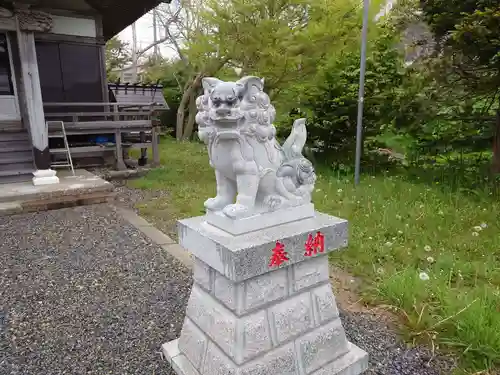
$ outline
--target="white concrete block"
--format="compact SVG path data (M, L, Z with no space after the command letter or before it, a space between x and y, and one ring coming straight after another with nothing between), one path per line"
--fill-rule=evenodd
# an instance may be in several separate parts
M287 269L279 269L275 271L267 273L245 281L245 287L246 293L244 297L244 307L245 311L248 311L285 297L288 295L288 286Z
M193 261L193 280L206 290L210 292L212 288L213 269L199 259L195 258Z
M331 361L347 353L349 349L348 344L340 319L338 319L328 324L320 327L296 340L297 350L305 374L309 374Z
M311 291L313 299L313 303L315 310L315 315L317 319L317 325L322 324L339 316L339 313L335 298L330 284L325 284Z
M222 305L217 302L207 293L194 284L188 304L186 316L191 320L208 336L217 343L220 348L229 356L234 358L236 346L236 328L237 322L234 314Z
M311 303L311 297L309 293L303 293L279 303L269 308L271 329L275 330L278 343L282 343L297 335L304 333L313 328L313 313Z
M236 362L240 364L257 355L269 351L272 347L271 335L269 331L269 324L267 320L267 316L266 311L261 311L257 313L248 315L241 319L239 330L242 335L237 344L239 353Z
M284 244L288 259L281 267L285 267L311 259L304 255L306 242L309 235L315 235L319 230L324 237L325 254L347 246L347 221L317 212L313 218L264 229L254 232L235 236L214 227L206 222L206 216L197 217L179 221L179 240L181 245L192 254L217 271L233 281L241 281L267 273L276 269L269 266L273 248L278 240Z
M208 339L202 331L197 328L189 318L186 318L184 323L178 343L179 348L182 352L189 360L196 369L200 369L201 367L202 360L204 356L208 342Z
M306 219L314 217L315 213L314 206L311 202L300 206L292 207L272 212L258 213L252 216L237 219L233 219L220 212L207 211L206 217L207 223L227 232L232 235L239 235L257 231L275 226Z
M310 287L323 282L327 282L329 279L329 273L328 256L317 256L305 261L293 265L293 292L298 292L305 288Z
M280 348L272 351L261 357L256 360L250 362L239 369L238 374L239 375L297 375L298 371L296 366L295 353L293 343L290 343Z

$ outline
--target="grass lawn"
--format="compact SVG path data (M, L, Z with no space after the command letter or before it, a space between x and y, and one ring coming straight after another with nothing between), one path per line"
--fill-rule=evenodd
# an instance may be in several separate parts
M359 187L354 188L351 180L329 171L320 171L313 202L318 210L347 219L350 223L350 244L346 250L332 255L331 262L363 280L363 294L367 302L386 305L396 311L405 324L403 330L409 340L426 340L432 347L459 352L465 369L478 371L500 366L500 203L487 196L470 197L447 191L439 185L431 186L408 181L403 177L364 176ZM163 167L152 171L146 177L129 182L132 187L146 189L162 189L168 192L167 198L143 203L139 208L143 215L162 223L175 234L175 219L203 214L203 200L216 194L214 177L204 146L196 143L177 143L172 140L162 140L161 159Z

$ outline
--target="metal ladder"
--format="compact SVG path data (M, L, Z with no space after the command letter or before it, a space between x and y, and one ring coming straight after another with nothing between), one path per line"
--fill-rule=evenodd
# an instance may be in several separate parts
M59 124L61 128L61 133L48 135L51 138L62 138L64 142L64 152L66 155L66 161L59 161L51 162L51 167L55 168L62 167L71 167L72 175L75 176L75 173L72 160L71 154L63 121L47 121L46 124L48 129L50 124Z

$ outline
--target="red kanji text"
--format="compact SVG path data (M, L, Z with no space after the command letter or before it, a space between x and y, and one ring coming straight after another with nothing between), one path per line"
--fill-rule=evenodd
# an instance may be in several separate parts
M285 250L284 244L278 241L277 241L275 246L272 251L273 252L270 259L269 267L277 267L289 260L287 252Z
M309 256L316 255L319 251L320 253L324 252L324 236L321 232L317 232L317 233L314 238L313 238L312 234L309 234L307 240L305 244L305 250L306 250L304 254L305 256Z

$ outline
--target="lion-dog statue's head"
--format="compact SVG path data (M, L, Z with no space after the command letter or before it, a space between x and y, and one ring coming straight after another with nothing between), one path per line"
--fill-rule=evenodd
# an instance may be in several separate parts
M243 134L256 137L261 141L269 140L274 138L276 131L272 124L276 113L270 102L269 96L263 91L265 81L257 77L249 76L234 82L227 82L211 77L207 77L202 80L204 93L196 101L198 112L196 120L202 132L204 127L211 128L216 131L237 130Z

